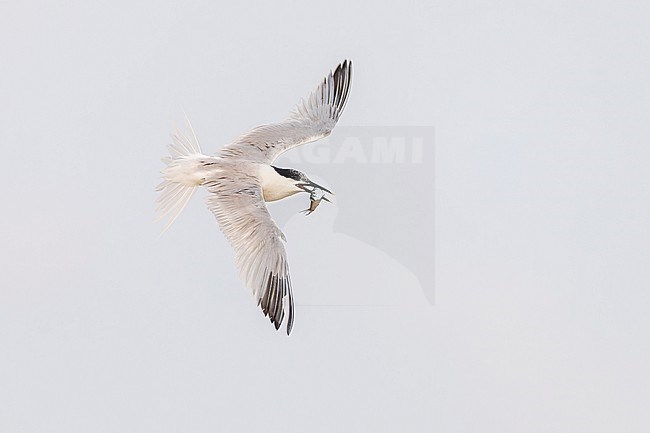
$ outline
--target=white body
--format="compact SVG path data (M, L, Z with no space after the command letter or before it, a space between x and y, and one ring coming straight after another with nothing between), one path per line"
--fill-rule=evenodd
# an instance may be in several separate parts
M169 164L163 171L164 176L172 182L183 185L187 187L195 187L200 186L223 171L225 167L221 166L222 158L209 156L198 154L175 159L173 164ZM257 174L263 194L265 203L280 200L300 192L304 192L304 190L296 187L296 181L292 179L282 176L271 166L267 164L259 163L257 166Z

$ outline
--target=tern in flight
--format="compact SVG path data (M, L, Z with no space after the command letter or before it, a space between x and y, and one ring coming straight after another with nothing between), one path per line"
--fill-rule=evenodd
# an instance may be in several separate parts
M320 139L329 135L336 124L347 102L351 84L352 64L347 59L329 73L309 96L301 101L285 121L256 127L225 146L212 156L202 154L197 138L188 120L188 132L176 131L168 148L172 156L162 159L167 164L162 172L164 180L157 188L161 193L157 201L160 218L170 218L166 228L174 222L198 187L202 186L208 190L207 206L216 217L221 230L234 249L236 264L244 283L253 293L255 299L277 330L287 315L286 327L287 335L291 332L294 320L294 304L287 256L283 243L287 239L269 215L265 202L277 201L301 192L310 193L310 206L305 212L313 212L322 199L329 201L326 194L332 192L313 182L303 173L294 169L277 167L272 164L280 154L294 147Z

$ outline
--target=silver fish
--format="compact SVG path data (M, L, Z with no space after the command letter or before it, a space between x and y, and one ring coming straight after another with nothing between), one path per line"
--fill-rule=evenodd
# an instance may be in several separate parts
M325 198L326 191L319 188L314 188L310 194L310 204L309 208L302 211L306 216L310 214L316 210L322 200L329 202L331 201L326 197Z

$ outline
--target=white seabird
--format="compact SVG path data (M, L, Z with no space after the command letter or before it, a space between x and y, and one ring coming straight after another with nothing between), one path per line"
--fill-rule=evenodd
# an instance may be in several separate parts
M242 278L265 314L278 330L287 312L286 332L289 336L294 322L294 304L287 257L283 243L286 239L269 214L265 202L280 200L300 192L310 193L311 200L317 197L330 201L323 195L331 191L311 181L305 174L295 170L275 167L271 164L282 153L289 149L328 136L336 124L347 102L351 84L352 64L346 60L329 73L312 93L299 103L287 119L279 123L259 126L241 136L233 142L224 146L212 157L202 154L197 138L188 120L188 134L177 130L169 147L171 157L162 159L167 165L162 172L164 180L157 188L161 193L157 201L160 218L169 217L168 227L174 222L198 187L203 185L209 192L207 206L215 215L221 230L235 250L236 264ZM312 203L310 209L314 210L319 203Z

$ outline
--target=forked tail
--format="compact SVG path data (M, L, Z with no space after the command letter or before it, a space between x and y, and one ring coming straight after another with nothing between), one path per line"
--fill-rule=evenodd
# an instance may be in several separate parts
M187 133L177 128L168 147L171 156L161 158L167 166L162 170L163 182L159 184L156 190L161 192L157 200L158 221L168 217L168 221L164 228L163 232L169 228L178 217L187 204L194 193L203 180L199 173L200 161L203 157L197 137L186 115Z

